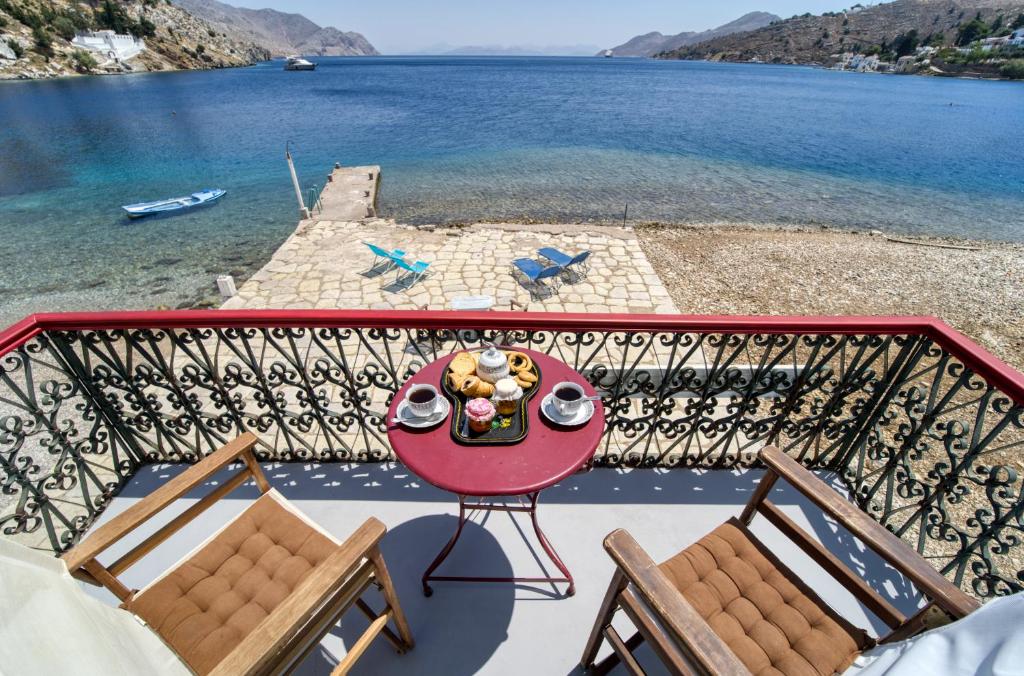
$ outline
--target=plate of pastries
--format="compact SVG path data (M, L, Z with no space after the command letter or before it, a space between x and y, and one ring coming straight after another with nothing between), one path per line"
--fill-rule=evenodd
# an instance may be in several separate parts
M451 433L454 439L462 443L477 445L493 444L498 445L515 443L524 439L528 431L527 403L540 389L541 372L527 353L492 346L488 349L462 352L453 355L444 372L441 387L454 404Z

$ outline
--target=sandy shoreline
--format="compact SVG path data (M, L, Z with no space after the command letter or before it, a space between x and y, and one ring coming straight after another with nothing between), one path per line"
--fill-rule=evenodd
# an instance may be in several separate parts
M638 239L681 314L854 315L933 315L941 318L1014 367L1024 367L1024 244L957 239L898 236L918 244L892 242L883 236L830 229L732 225L728 226L638 226ZM918 245L937 244L969 247L975 250Z

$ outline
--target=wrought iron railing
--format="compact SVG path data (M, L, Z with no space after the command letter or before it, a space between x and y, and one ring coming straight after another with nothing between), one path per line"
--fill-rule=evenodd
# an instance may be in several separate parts
M911 543L957 583L985 598L1024 588L1021 538L1024 516L1019 469L1024 437L1024 378L937 320L910 318L722 318L439 312L198 311L194 312L36 315L0 335L0 525L2 535L59 551L71 545L140 466L151 462L191 462L246 429L261 436L260 457L285 461L379 461L391 458L385 434L386 405L404 381L425 363L487 340L544 351L577 368L604 396L607 429L596 459L598 465L728 468L754 465L758 448L772 442L810 467L838 471L862 509Z

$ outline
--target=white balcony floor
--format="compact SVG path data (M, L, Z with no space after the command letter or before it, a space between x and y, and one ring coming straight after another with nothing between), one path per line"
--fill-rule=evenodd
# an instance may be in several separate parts
M577 664L612 572L612 565L601 544L605 535L616 528L627 528L656 561L664 560L743 509L761 471L632 470L601 469L575 476L542 493L539 522L576 578L577 595L566 599L550 585L459 583L434 583L434 596L425 599L420 589L420 575L455 529L457 510L455 497L425 484L398 464L316 465L292 463L264 465L269 481L307 515L342 540L366 518L375 515L390 528L382 547L417 643L414 651L398 656L384 639L377 640L358 663L354 674L579 674ZM477 513L438 574L505 576L559 575L536 542L527 514ZM917 606L915 594L902 578L832 524L788 486L779 485L770 498L904 611ZM258 494L249 484L216 505L121 576L130 587L142 587L240 511ZM762 519L754 519L754 531L837 610L859 626L878 632L883 626L801 552ZM358 611L350 612L300 668L299 674L326 674L365 627L366 619ZM182 466L149 466L140 471L102 516L104 522L180 471ZM123 543L100 559L109 562L131 545ZM169 513L139 533L139 539L172 517ZM90 592L113 604L113 596L88 585ZM187 507L193 500L182 500L173 513ZM657 663L649 659L644 664L658 674ZM633 632L621 619L623 637Z

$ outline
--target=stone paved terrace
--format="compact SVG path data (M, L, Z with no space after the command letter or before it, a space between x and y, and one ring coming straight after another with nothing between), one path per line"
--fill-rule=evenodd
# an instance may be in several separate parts
M389 220L373 218L354 221L304 220L266 265L241 286L238 294L223 305L225 309L259 308L312 309L448 309L453 298L470 295L490 295L496 299L496 309L508 309L512 299L532 311L640 313L676 313L676 309L630 228L560 225L479 224L467 227L426 228L401 225ZM558 294L538 300L511 273L511 261L518 257L536 257L537 249L551 245L571 255L584 250L592 250L590 271L586 279L567 282ZM374 258L363 242L371 242L386 249L400 248L408 253L407 259L430 262L429 276L410 288L395 283L396 272L367 273Z
M495 299L495 309L512 309L513 304L531 311L641 313L676 313L673 303L630 228L555 224L549 225L479 224L467 227L415 227L376 217L381 171L379 166L335 167L322 193L320 204L310 219L303 220L265 266L242 285L237 295L222 305L226 309L450 309L453 298L485 295ZM538 258L536 251L549 245L571 255L590 249L589 272L586 277L566 275L566 283L558 294L545 293L512 274L511 261L523 257ZM386 250L405 250L407 262L422 261L430 264L428 275L411 287L393 271L371 270L375 258L363 242L370 242Z

